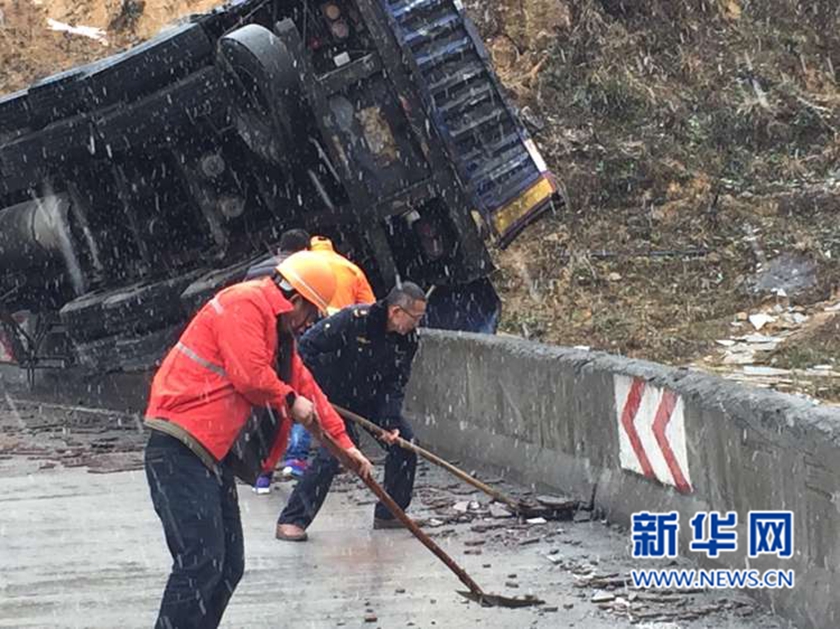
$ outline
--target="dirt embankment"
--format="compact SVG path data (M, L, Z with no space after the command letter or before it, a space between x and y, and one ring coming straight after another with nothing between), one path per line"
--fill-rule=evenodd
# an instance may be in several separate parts
M507 251L497 252L507 331L557 343L589 346L666 362L716 365L723 360L717 340L758 331L738 320L738 313L798 312L796 347L823 346L825 331L808 335L809 326L826 330L812 314L830 306L840 283L840 167L840 94L837 70L840 65L840 4L833 2L702 0L623 2L616 0L505 0L489 8L476 0L469 4L504 82L555 172L562 178L570 206L529 231ZM762 278L782 254L793 255L814 269L808 284L789 291ZM756 356L755 364L792 367L783 343L778 351ZM780 331L781 318L760 331L767 336ZM829 359L824 351L794 353ZM836 384L819 392L836 396Z
M0 94L16 91L38 79L112 54L151 37L167 24L192 13L201 13L223 3L217 0L0 0L0 81ZM74 27L86 27L103 30L104 41L81 35L52 29L50 20Z

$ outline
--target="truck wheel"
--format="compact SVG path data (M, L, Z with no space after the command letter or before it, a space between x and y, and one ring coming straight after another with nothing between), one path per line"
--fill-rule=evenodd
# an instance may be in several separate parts
M142 334L159 329L182 320L179 295L195 276L191 275L149 284L141 284L116 291L103 301L103 311L106 331L112 334Z
M65 326L69 337L75 342L82 342L103 337L106 333L104 321L103 301L111 292L106 290L100 290L91 292L81 296L76 299L65 304L59 311L60 319Z
M112 336L94 340L96 341L74 342L75 357L78 364L93 371L104 373L118 370L119 366L119 362L115 352L116 338Z
M296 151L298 134L295 129L300 127L300 111L299 102L301 91L299 77L292 57L285 45L268 29L254 24L249 24L221 38L218 45L217 62L231 84L231 91L243 96L233 99L233 119L238 132L249 148L267 161L280 165L288 173L292 167L292 157Z
M184 289L180 296L181 306L182 311L187 317L191 317L219 291L226 287L243 280L248 269L255 261L251 260L245 263L240 263L218 270L214 270L202 275Z

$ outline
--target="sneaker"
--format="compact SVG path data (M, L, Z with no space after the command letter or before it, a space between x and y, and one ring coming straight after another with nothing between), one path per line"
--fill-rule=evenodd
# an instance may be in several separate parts
M286 478L291 478L298 479L302 477L308 467L308 462L300 459L289 459L284 464L282 471L283 476Z
M265 495L271 493L271 480L272 480L270 475L260 475L257 480L255 486L254 484L253 491L258 495Z

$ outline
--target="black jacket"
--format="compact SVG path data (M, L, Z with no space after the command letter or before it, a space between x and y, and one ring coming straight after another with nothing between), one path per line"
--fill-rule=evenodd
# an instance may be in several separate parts
M322 389L331 401L370 418L384 428L391 429L398 427L405 392L418 342L416 331L404 336L387 330L387 305L383 300L370 305L360 305L348 307L316 324L300 338L298 352Z
M277 266L291 254L282 252L277 255L268 257L261 260L249 267L244 278L244 281L270 276L275 272Z

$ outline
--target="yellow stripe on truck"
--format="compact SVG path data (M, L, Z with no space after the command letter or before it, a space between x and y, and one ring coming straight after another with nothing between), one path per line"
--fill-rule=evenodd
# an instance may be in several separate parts
M542 176L536 183L518 197L495 213L493 219L494 226L498 234L502 235L518 220L524 216L531 210L551 198L556 190L551 180L546 176Z

